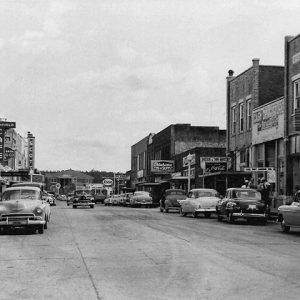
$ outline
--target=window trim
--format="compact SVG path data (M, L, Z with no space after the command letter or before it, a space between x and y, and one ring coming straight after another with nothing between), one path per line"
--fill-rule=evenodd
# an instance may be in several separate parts
M239 132L242 133L244 132L244 103L242 102L240 103L239 104Z
M251 131L252 129L252 103L251 99L248 99L246 102L246 129L247 131Z

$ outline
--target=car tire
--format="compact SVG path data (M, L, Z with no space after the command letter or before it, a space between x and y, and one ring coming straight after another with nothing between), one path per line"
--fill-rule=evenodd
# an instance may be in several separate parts
M283 218L281 221L281 228L282 232L286 233L290 231L290 226L285 225L285 222Z
M169 211L170 210L166 207L164 210L165 213L168 213Z
M163 212L164 211L163 208L160 207L160 212Z
M204 212L205 219L206 218L210 218L211 214L211 212Z
M186 213L183 212L182 208L180 208L180 209L179 213L180 211L180 216L184 217L185 215L186 217Z
M44 224L40 225L38 228L38 232L39 234L43 234L44 232Z
M234 222L234 218L231 212L229 212L228 215L228 222L231 224L235 223Z
M198 212L195 211L192 215L193 218L197 218L198 216Z
M69 203L67 203L67 206L69 206Z
M90 205L90 208L94 208L94 205Z
M44 229L47 229L48 227L47 223L48 224L47 220L44 225Z
M217 221L221 222L223 219L223 217L219 214L217 214Z
M73 208L76 209L77 209L77 205L73 205Z

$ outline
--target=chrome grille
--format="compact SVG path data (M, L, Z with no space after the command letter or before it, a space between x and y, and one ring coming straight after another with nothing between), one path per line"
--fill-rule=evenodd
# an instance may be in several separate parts
M1 215L0 220L1 221L7 221L5 220L12 221L29 220L33 220L35 219L35 215L33 214L26 214L17 213L13 214L5 214Z

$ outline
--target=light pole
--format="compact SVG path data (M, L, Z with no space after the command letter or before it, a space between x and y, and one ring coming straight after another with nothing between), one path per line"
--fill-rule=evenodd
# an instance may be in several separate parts
M190 191L190 187L191 175L191 165L192 155L189 153L187 157L188 165L188 192Z

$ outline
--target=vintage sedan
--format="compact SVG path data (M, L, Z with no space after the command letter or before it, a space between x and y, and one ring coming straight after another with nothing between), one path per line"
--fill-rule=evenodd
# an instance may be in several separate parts
M226 192L225 198L219 201L217 205L217 211L218 221L225 219L230 223L234 223L235 220L240 219L246 219L247 221L254 220L258 221L263 224L266 224L267 220L267 214L265 205L262 201L260 192L254 189L244 188L229 188Z
M186 193L184 190L180 189L166 189L164 193L161 200L160 201L160 211L163 212L163 211L167 213L170 211L168 210L173 210L180 211L180 205L179 200L183 200L186 199Z
M42 193L41 189L37 187L27 186L17 186L8 188L4 191L1 197L0 208L0 226L1 230L7 229L20 228L29 228L33 230L38 230L39 234L44 234L44 229L47 229L47 225L50 220L50 207L48 203L42 198Z
M130 200L131 201L130 203L131 207L152 207L153 205L152 197L151 197L149 192L145 191L135 191L133 195Z
M281 230L286 233L289 232L291 227L300 228L300 203L295 201L290 204L292 205L283 205L278 207L278 222L280 222L281 226Z
M77 208L79 206L89 206L90 208L94 208L95 202L94 204L94 199L92 195L91 190L85 189L81 189L83 190L75 190L74 195L72 200L73 208Z
M193 217L197 217L202 212L206 218L210 217L212 213L216 213L216 205L220 199L219 194L216 190L212 189L206 189L201 188L197 189L192 189L188 194L187 199L179 201L180 205L180 216L184 216L191 213Z

